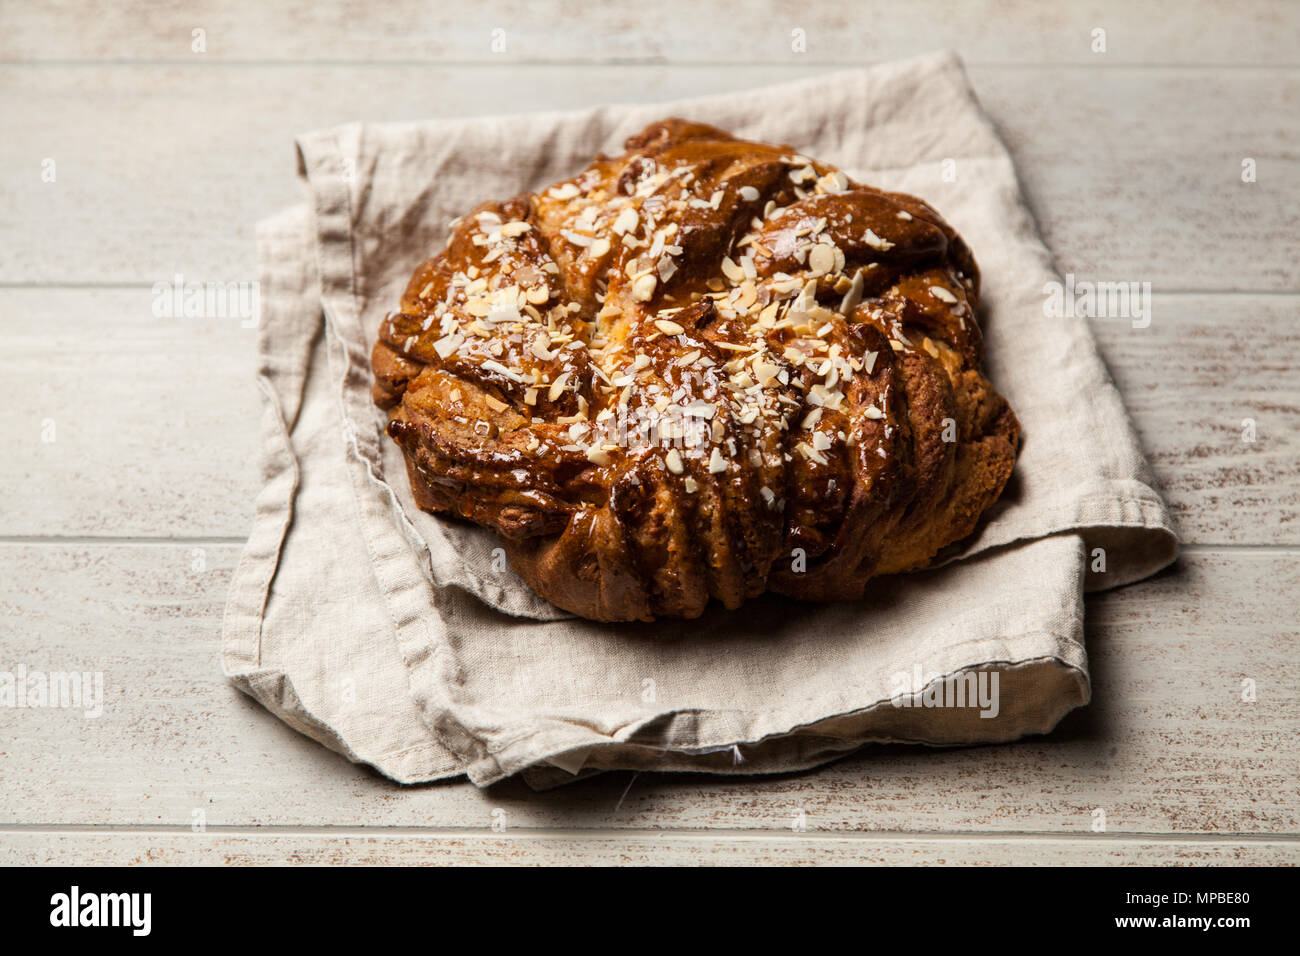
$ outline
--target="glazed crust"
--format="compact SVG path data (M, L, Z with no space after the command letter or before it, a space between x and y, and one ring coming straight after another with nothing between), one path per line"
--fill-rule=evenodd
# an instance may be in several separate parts
M731 608L769 589L800 600L858 599L873 576L923 568L944 547L969 535L1010 478L1020 437L1017 418L982 373L978 268L966 245L932 208L914 197L871 189L787 147L742 141L709 126L669 118L630 138L621 157L599 157L579 175L537 193L481 205L455 222L447 249L417 267L396 312L384 319L372 353L375 402L389 413L388 433L404 451L415 500L424 511L473 521L498 532L514 569L539 594L562 609L599 621L697 617L712 598Z

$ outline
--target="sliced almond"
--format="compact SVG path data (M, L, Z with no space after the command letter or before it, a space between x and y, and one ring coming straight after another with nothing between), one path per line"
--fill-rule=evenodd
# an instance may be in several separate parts
M434 344L434 348L439 357L445 359L450 355L456 351L465 340L464 336L458 331L437 340Z
M629 205L624 207L616 218L611 227L613 231L621 236L626 234L635 230L639 222L639 217L636 209Z
M863 236L863 240L873 248L882 251L886 251L894 247L894 243L877 235L872 229L868 228Z
M855 273L851 285L844 294L839 310L842 314L849 315L857 306L861 302L864 286L863 270L859 269Z
M728 256L725 256L721 263L721 269L725 276L733 282L742 282L746 277L746 273L743 267L739 265Z
M829 273L835 266L835 255L832 247L823 243L819 243L811 247L808 259L808 265L817 273Z
M551 384L548 391L548 399L553 402L558 399L565 389L570 373L566 371L556 378Z
M722 456L718 447L714 445L709 462L709 472L715 474L721 474L727 470L727 460Z
M494 372L514 381L522 382L522 378L519 373L493 360L489 360L482 363L482 368L488 371Z
M632 290L633 298L637 301L649 301L653 296L658 282L657 277L653 274L645 274L636 279L632 285Z

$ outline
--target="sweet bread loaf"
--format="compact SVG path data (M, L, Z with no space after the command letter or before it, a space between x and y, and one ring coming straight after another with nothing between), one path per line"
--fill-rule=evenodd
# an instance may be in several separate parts
M631 137L621 157L598 156L585 171L538 193L482 204L453 223L448 247L416 269L396 311L383 321L372 355L375 402L389 412L388 433L404 452L414 497L421 509L474 522L497 531L515 571L548 602L587 618L606 621L699 616L713 597L730 609L768 589L810 602L858 598L871 577L925 567L941 548L970 534L1010 477L1019 443L1018 419L983 374L976 263L963 240L924 201L863 186L789 147L742 141L709 126L669 118Z

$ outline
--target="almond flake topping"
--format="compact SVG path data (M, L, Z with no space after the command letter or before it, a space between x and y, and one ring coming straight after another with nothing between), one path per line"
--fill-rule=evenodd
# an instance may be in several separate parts
M445 359L457 350L461 344L465 341L465 337L461 333L457 332L439 339L434 344L434 348L439 357Z
M722 258L721 269L725 276L733 282L738 282L742 281L747 277L744 269L732 260L730 256Z
M556 401L565 389L570 373L566 371L556 378L551 384L548 391L548 400L552 401Z
M863 237L863 241L873 248L883 252L893 248L895 244L879 236L872 230L868 228Z
M639 217L637 211L631 205L624 206L612 225L612 230L619 235L624 235L635 230L639 222Z
M632 290L633 298L637 301L648 301L653 297L658 280L654 274L645 274L636 279L632 285Z
M840 305L839 311L847 316L857 307L862 298L864 285L863 270L860 269L856 271L850 287L845 293Z
M804 457L819 464L825 465L829 463L821 451L814 448L806 442L801 442L796 445L796 450Z
M820 243L813 246L809 253L808 264L816 273L828 273L834 269L835 261L834 247L824 243Z
M495 361L490 360L482 363L482 368L486 370L498 373L514 381L522 383L523 379L518 373Z

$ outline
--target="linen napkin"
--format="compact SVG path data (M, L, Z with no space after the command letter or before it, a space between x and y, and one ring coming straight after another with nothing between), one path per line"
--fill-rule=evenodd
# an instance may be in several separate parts
M1018 188L1011 161L969 88L959 59L946 53L723 96L575 112L392 124L353 124L304 135L296 141L308 202L259 224L264 481L250 538L234 577L224 624L223 668L235 684L298 730L400 782L419 782L464 775L481 787L517 773L539 788L619 768L761 773L812 767L874 741L966 745L1045 733L1091 694L1083 638L1083 591L1137 581L1175 560L1177 536L1084 318L1048 315L1044 287L1057 277ZM787 143L873 186L916 194L931 203L966 238L982 268L986 372L1021 419L1024 445L1009 486L971 539L949 549L934 570L875 580L863 601L814 606L765 595L733 613L714 606L700 620L610 625L573 618L542 601L510 571L491 532L424 514L413 503L400 453L383 432L385 417L370 401L369 348L416 264L443 247L449 221L486 198L504 198L570 175L653 120L673 115L710 123L746 138Z

